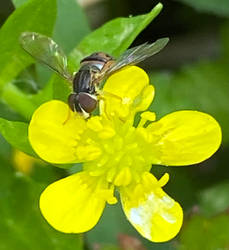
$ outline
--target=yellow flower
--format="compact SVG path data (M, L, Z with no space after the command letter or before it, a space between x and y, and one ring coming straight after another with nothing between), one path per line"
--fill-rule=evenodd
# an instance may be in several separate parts
M13 154L12 158L13 162L13 166L14 166L16 170L26 175L30 175L32 172L36 161L40 161L28 155L21 151L17 150L15 150L14 152L13 150Z
M156 164L176 166L188 165L198 163L210 157L218 148L221 142L221 130L219 125L211 116L201 112L184 110L172 113L157 121L154 113L145 111L141 115L141 120L137 126L133 126L135 114L148 108L154 97L154 87L150 85L147 74L141 69L135 66L129 66L112 75L107 81L103 89L104 93L110 92L110 96L100 103L100 115L84 120L80 115L69 110L68 105L60 101L54 100L41 105L34 113L29 127L29 140L36 153L43 159L52 163L71 163L84 162L83 171L55 182L47 187L42 194L40 200L40 209L47 221L57 230L67 233L79 233L87 231L94 227L98 221L104 209L106 203L113 204L118 201L113 192L116 188L120 193L122 206L127 218L140 234L151 241L160 242L170 240L179 232L183 219L183 214L181 206L163 191L162 187L168 182L170 176L166 173L159 181L150 173L151 165ZM112 98L112 94L121 98Z

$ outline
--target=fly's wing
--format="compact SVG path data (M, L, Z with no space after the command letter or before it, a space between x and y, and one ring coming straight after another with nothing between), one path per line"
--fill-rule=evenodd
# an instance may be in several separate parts
M169 38L162 38L155 41L155 42L151 44L145 43L141 45L129 49L123 53L111 67L111 69L110 67L106 73L106 74L110 74L115 71L127 65L133 65L137 64L142 61L143 61L147 58L157 53L165 47L169 40Z
M20 43L23 49L38 61L41 63L46 65L66 79L70 81L72 80L72 75L68 72L67 67L67 59L64 53L60 47L50 38L41 34L33 32L24 32L23 34L22 32L20 39Z

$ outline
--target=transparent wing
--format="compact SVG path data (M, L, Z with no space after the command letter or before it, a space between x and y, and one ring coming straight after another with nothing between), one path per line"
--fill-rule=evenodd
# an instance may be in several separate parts
M122 54L106 73L106 74L110 74L115 71L127 65L132 65L137 64L142 61L143 61L147 58L157 53L165 47L169 40L169 38L162 38L155 41L155 42L151 44L145 43L141 45L129 49Z
M60 47L50 38L41 34L33 32L23 32L20 38L21 47L22 46L24 50L37 60L42 63L46 65L66 79L70 81L72 80L72 75L68 72L67 67L67 59L64 53Z

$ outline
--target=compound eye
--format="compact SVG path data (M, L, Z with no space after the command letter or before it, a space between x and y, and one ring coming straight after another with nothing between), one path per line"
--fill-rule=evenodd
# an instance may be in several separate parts
M72 111L76 111L81 113L82 111L80 107L79 108L79 104L77 98L77 94L73 93L74 94L70 94L68 98L68 102L69 106Z
M96 97L87 93L82 92L78 94L78 101L80 105L80 106L85 112L90 113L94 110L95 110L96 106L97 106L97 102Z
M70 94L68 97L68 102L69 106L73 112L75 110L76 96L75 94Z

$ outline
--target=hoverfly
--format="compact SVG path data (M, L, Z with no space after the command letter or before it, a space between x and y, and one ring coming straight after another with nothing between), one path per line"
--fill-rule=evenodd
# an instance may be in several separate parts
M72 84L73 84L73 93L69 95L68 100L69 107L73 110L84 115L84 117L88 117L92 111L96 108L98 101L98 88L101 81L114 72L127 65L134 65L157 53L165 47L169 40L168 38L157 39L155 42L151 44L145 43L127 50L116 60L111 56L102 52L97 52L90 55L81 60L79 71L71 74L67 68L67 58L61 48L50 38L41 34L33 32L23 32L20 38L20 43L24 50L41 63L46 65Z

